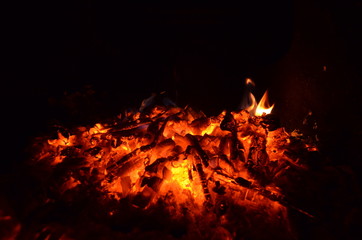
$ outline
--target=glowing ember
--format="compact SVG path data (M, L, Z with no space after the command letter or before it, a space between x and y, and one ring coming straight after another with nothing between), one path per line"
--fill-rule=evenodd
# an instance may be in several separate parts
M57 139L39 139L40 149L34 159L34 164L40 164L57 176L57 180L50 183L50 190L56 193L46 201L55 201L56 196L68 195L75 196L90 189L98 195L96 202L101 206L105 206L108 217L122 216L115 207L108 207L107 202L116 200L121 208L127 202L126 206L146 212L151 212L161 206L171 219L177 220L184 219L188 222L186 238L201 237L196 232L205 227L199 226L200 220L204 225L216 224L217 230L201 236L202 238L215 237L215 239L240 239L238 218L257 218L256 224L268 223L277 229L288 229L287 208L291 207L305 214L310 215L294 206L286 200L279 185L290 166L300 166L297 160L288 156L288 150L292 143L290 135L281 128L272 128L272 121L266 117L273 109L267 105L267 92L256 107L255 96L250 95L254 102L251 107L256 108L254 117L246 110L231 112L224 111L219 116L207 118L202 112L196 112L189 107L184 108L159 106L148 107L144 100L141 112L128 112L111 123L99 123L92 127L80 127L69 131L59 127ZM308 146L301 141L300 148L308 152ZM249 85L254 83L249 79ZM255 216L262 216L261 220Z

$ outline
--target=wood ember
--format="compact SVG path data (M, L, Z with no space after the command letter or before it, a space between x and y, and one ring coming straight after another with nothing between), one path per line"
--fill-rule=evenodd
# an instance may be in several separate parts
M281 128L275 118L268 115L252 116L246 111L224 112L218 116L209 118L189 107L162 106L148 107L141 112L127 113L117 120L102 124L98 123L91 127L81 127L74 129L57 128L57 138L37 140L40 147L30 163L35 167L43 166L52 180L43 184L46 191L44 204L56 203L65 204L67 211L82 205L87 223L104 221L117 226L118 230L101 229L111 237L130 239L134 236L144 236L139 231L147 232L151 229L162 237L161 232L167 232L169 239L207 239L219 236L230 236L226 239L240 239L246 236L262 239L257 233L252 234L240 231L237 227L241 225L250 226L254 224L269 227L281 232L280 239L289 239L293 234L289 231L279 231L283 229L289 229L287 215L288 209L293 209L306 216L313 217L310 213L288 200L284 193L283 178L291 171L305 171L307 166L302 158L316 148L306 144L302 139L296 140ZM79 235L71 225L64 224L60 227L49 225L33 235L38 237L60 239L66 237L85 240L87 235ZM157 225L166 224L166 229L160 230ZM216 226L214 237L210 226ZM235 215L241 216L239 220Z

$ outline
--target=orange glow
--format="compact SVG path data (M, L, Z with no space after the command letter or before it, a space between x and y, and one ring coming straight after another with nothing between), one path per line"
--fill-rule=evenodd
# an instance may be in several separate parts
M90 127L79 127L71 130L71 134L64 136L58 131L58 139L40 138L38 152L34 158L35 163L39 163L45 169L60 169L64 176L52 189L61 195L86 189L90 186L95 186L93 190L98 192L100 204L105 200L128 201L129 206L145 211L156 206L164 206L172 216L183 216L186 208L189 219L199 219L206 211L209 215L219 211L217 207L226 207L220 201L225 201L238 207L262 212L270 221L279 221L282 216L286 216L287 207L281 189L273 182L287 171L290 166L302 168L296 159L292 158L286 153L291 143L291 136L283 128L269 129L265 114L270 114L274 106L268 105L268 93L267 90L258 104L254 96L250 93L251 106L243 110L232 112L225 111L214 117L207 117L201 112L189 108L157 106L147 112L128 112L111 123L98 123ZM225 239L230 239L233 234L220 226L219 233ZM317 151L316 147L310 144L300 144L308 151ZM116 209L108 209L106 214L110 216L117 215ZM228 217L218 216L222 222L227 223ZM251 79L246 79L246 85L255 85Z
M151 199L150 204L170 191L177 195L176 201L180 204L189 201L191 197L194 203L202 206L205 200L214 198L215 193L205 190L209 178L213 178L226 184L233 184L233 178L242 177L248 181L255 182L248 173L245 159L253 159L251 151L256 148L255 134L265 139L263 145L271 161L278 161L283 158L287 158L279 148L283 148L288 143L288 136L282 131L271 132L268 136L264 127L249 122L250 114L245 111L231 113L235 121L237 132L235 136L244 149L238 157L243 161L230 162L235 156L232 140L229 130L222 129L221 124L227 116L227 112L222 112L219 116L206 119L202 113L197 113L188 107L184 109L175 107L164 110L157 108L151 114L157 113L160 119L165 119L158 123L156 132L150 129L150 123L140 124L134 128L116 129L99 123L88 129L84 127L77 128L77 133L66 138L58 132L58 139L47 140L42 151L38 157L39 161L49 161L50 165L54 167L61 163L68 157L68 153L78 155L85 159L83 165L98 170L98 178L101 185L109 196L119 199L141 193ZM273 106L267 107L267 91L257 106L255 98L251 93L252 105L246 111L256 107L255 118L260 118L264 113L269 115ZM60 190L64 191L77 188L82 185L82 180L73 174L62 186ZM146 188L141 182L151 178L158 179L156 185ZM141 116L140 112L126 117L138 120ZM266 204L268 200L255 198L255 191L252 199L259 199L259 204ZM273 139L283 136L286 140L281 143ZM219 166L221 173L215 175L215 169ZM134 135L128 135L127 131L134 131ZM177 121L171 118L178 115ZM83 176L90 173L82 172ZM186 153L191 146L191 152ZM77 148L72 146L82 146Z

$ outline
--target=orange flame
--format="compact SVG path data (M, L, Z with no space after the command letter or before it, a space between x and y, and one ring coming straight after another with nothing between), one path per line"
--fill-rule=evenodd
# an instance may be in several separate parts
M268 91L266 91L263 96L262 98L258 104L255 111L255 116L261 116L265 113L266 114L270 114L274 106L274 104L271 106L269 106L268 101Z
M269 106L268 99L268 91L266 91L261 99L259 103L257 103L257 102L254 95L251 93L249 93L249 97L251 101L251 105L244 110L246 110L252 115L257 116L261 116L264 114L270 114L273 108L274 108L274 104L271 106Z
M255 97L252 93L249 93L249 98L251 102L250 106L244 109L246 110L252 115L254 115L256 107L257 107L257 103Z
M274 106L275 105L269 106L268 101L268 91L265 92L262 98L258 104L255 97L251 92L252 91L248 88L247 87L248 91L246 94L248 95L247 100L244 100L243 108L249 112L252 116L261 116L264 114L270 114ZM254 88L255 84L250 78L246 78L245 81L245 85L248 87L253 86Z

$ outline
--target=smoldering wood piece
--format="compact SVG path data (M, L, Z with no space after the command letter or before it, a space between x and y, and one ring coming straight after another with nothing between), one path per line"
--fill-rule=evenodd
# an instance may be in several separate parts
M128 122L114 126L110 132L112 132L110 133L116 132L114 133L122 131L133 130L145 125L152 123L152 120L148 118L149 119L144 119L143 121L137 120L129 122Z
M203 150L195 136L191 135L192 134L187 134L186 136L190 142L191 146L195 149L198 155L201 159L202 163L205 167L208 167L209 165L209 157L204 150Z
M160 178L156 176L151 176L153 177L145 177L142 179L141 186L142 187L146 185L153 189L156 192L158 192L160 188L161 184L163 180L163 179Z
M73 146L69 146L71 147L67 147L60 151L60 156L73 157L77 154L79 153L79 149Z
M198 173L200 178L203 191L205 198L207 202L211 203L211 195L208 188L208 182L206 178L206 174L204 173L202 164L201 163L197 163L196 165L196 169ZM197 156L194 157L197 158Z
M127 119L123 119L124 122L121 123L113 127L114 131L127 130L134 129L140 127L140 126L149 124L153 122L158 119L168 111L166 110L162 112L151 118L146 116L147 117L141 116L139 120L138 118L137 120L130 121Z
M262 136L258 135L260 136L254 136L252 139L250 147L248 156L248 160L253 162L256 165L260 165L265 166L269 163L269 159L268 155L266 151L266 139Z
M269 174L268 174L265 166L250 164L246 166L250 174L254 179L258 181L260 185L265 186L271 183L272 181L272 176Z
M112 127L111 133L112 132L116 132L135 129L151 124L152 124L160 120L164 119L165 115L171 110L174 111L172 108L170 109L166 109L155 116L151 117L149 115L145 114L140 114L139 118L135 120L130 120L129 117L122 119L121 122ZM173 113L173 115L178 114L182 111L180 109L178 113ZM133 115L135 114L134 112Z
M188 169L188 176L190 181L193 181L193 178L191 169Z
M160 123L161 125L163 120L164 122L165 118L159 118L157 119L149 124L148 123L147 132L154 135L156 135L157 134L160 128Z
M204 129L209 126L211 122L210 118L205 117L201 117L201 118L196 119L192 121L190 125L193 129L193 132L198 135L200 135L202 131L202 129Z
M153 163L145 167L145 169L147 172L156 173L159 167L164 163L168 161L172 161L178 159L179 155L180 155L184 152L177 152L176 150L175 154L174 154L170 156L156 159Z
M256 191L259 194L269 199L269 200L277 202L286 207L288 207L292 208L305 215L311 218L314 218L314 216L306 211L303 210L295 206L290 202L288 201L284 195L277 193L272 192L268 190L261 186L254 184L251 182L241 177L235 178L235 179L219 171L215 171L216 174L225 178L228 180L231 180L231 184L232 183L241 187L242 187ZM225 181L225 180L221 178L220 180Z
M191 123L191 127L198 128L202 128L206 126L210 125L210 118L206 117L200 117L202 118L198 118L192 121Z
M275 179L279 177L284 174L286 170L290 168L289 164L288 164L287 160L283 159L279 159L278 161L272 161L268 164L268 168L270 172L270 173L273 177L273 179Z
M295 153L290 151L284 151L283 154L284 155L288 158L294 161L296 161L298 158L299 157L298 154Z
M230 166L233 171L235 171L235 167L233 163L228 159L227 155L223 154L222 154L218 156L220 157L218 158L222 161L223 161L228 165Z
M308 166L301 164L298 162L298 158L296 161L294 161L288 158L284 158L281 160L285 160L285 163L290 167L293 169L300 171L304 171L308 170Z
M131 191L132 186L132 182L130 176L123 176L125 177L121 177L120 180L122 189L122 193L126 195L127 194Z
M175 147L176 144L175 141L170 138L166 139L162 141L155 146L155 149L171 147L171 146L174 147Z
M145 160L144 158L136 157L134 158L131 159L131 160L124 163L120 166L113 170L112 170L111 174L115 175L116 176L123 176L132 172L136 170L143 169Z
M182 112L179 112L165 118L160 118L156 120L157 124L156 126L158 126L160 122L164 121L159 129L155 128L154 129L152 124L148 127L152 129L148 129L146 130L153 132L151 133L155 133L155 136L152 143L148 145L150 145L150 146L154 145L158 142L160 137L163 136L163 133L166 126L168 122L169 121L174 119L178 117L178 115Z
M84 153L87 153L91 155L92 156L94 156L98 154L102 149L101 147L97 146L96 147L90 148L84 151Z
M78 168L87 164L86 158L77 156L71 156L69 157L65 157L62 162L56 165L56 169L58 168L71 169Z
M305 166L311 166L310 162L311 158L311 155L309 151L305 149L291 148L288 147L288 150L287 150L283 152L284 158L286 160L290 163L292 167L296 167L302 169L306 169L307 167ZM318 160L314 159L316 160L314 164L318 162Z
M157 159L151 164L145 167L145 170L148 172L156 173L158 169L159 165L160 165L168 160L167 158L159 158Z
M266 149L263 149L259 151L257 155L258 163L258 165L267 166L267 165L269 162L269 157L266 151Z
M156 138L153 142L147 145L140 147L140 151L142 152L146 152L151 150L152 149L157 148L161 148L173 146L173 147L175 146L175 142L171 139L167 139L157 144Z
M310 218L315 218L315 216L304 210L296 206L287 199L284 195L280 194L274 193L264 188L263 188L256 186L252 189L255 190L261 195L273 201L277 202L286 207L292 208L293 209L309 217Z
M231 156L232 156L233 148L233 142L232 135L229 134L221 138L219 146L219 154L220 156L223 155L227 158L228 154L230 157L230 159L232 159ZM230 161L229 159L226 160Z
M151 150L157 146L163 147L173 145L174 147L175 142L171 139L167 139L158 144L155 142L152 143L141 147L136 149L130 153L124 156L119 160L107 167L107 170L111 173L113 174L119 170L117 169L124 168L123 166L127 164L134 158L141 153L145 153Z
M245 162L244 153L243 155L244 148L243 144L239 140L237 136L237 124L233 116L230 112L227 112L225 116L220 125L221 130L226 130L231 132L231 136L230 153L230 159L233 160L237 159L239 156L241 161Z
M243 145L241 141L238 139L237 132L235 129L233 132L232 130L232 136L231 140L232 140L230 156L231 160L238 159L243 162L245 162L244 151L245 150Z
M226 191L226 188L220 184L220 181L215 181L215 187L212 188L212 190L216 193L220 195L224 195L226 193L225 189Z
M198 174L199 175L203 191L206 201L206 206L208 206L208 207L212 205L211 200L211 196L208 187L208 181L206 177L206 175L203 169L203 165L198 153L197 154L197 149L193 146L188 146L186 152L188 152L188 151L190 152L185 155L192 154L195 160L195 162L193 165L194 169ZM192 174L191 177L192 179Z
M226 130L231 132L235 130L236 124L236 123L235 119L234 119L232 114L229 112L227 112L224 117L224 118L220 124L220 125L221 130Z
M247 164L250 165L250 162L254 164L252 165L256 165L257 163L257 151L256 147L252 146L249 149L248 160Z
M144 208L149 204L153 197L154 197L155 193L151 187L145 186L145 187L142 192L137 193L137 194L132 200L132 205L139 208L143 209Z
M121 165L127 162L134 157L139 154L140 150L141 152L140 148L138 148L136 149L122 157L121 159L108 166L107 167L106 169L111 172L118 168L119 167L121 167Z
M227 135L222 137L219 144L218 148L214 151L218 153L217 154L219 159L219 163L218 166L220 169L220 164L227 164L234 172L235 170L235 166L233 162L228 158L228 155L231 155L231 150L232 140L230 134Z
M53 131L55 132L54 137L50 137L53 139L58 139L58 135L59 133L66 138L68 138L72 135L70 130L62 126L58 125L55 125L51 128L55 129Z
M279 118L274 114L267 114L267 115L260 117L262 118L261 122L260 122L263 127L270 131L273 131L280 128L281 127Z
M192 117L194 119L203 118L201 117L206 117L206 116L203 112L199 111L196 111L189 106L186 106L183 111L186 116L188 115ZM188 119L189 119L189 117L185 117Z
M111 132L112 136L117 137L123 137L136 136L145 131L145 129L141 127L143 126L147 127L147 125L142 125L139 127L125 130L121 130L113 131Z
M237 177L236 179L235 177L235 182L241 186L251 189L252 185L252 182L249 181L241 177Z
M108 167L106 169L111 171L116 168L121 164L128 161L132 158L139 154L141 152L146 152L150 150L156 146L159 137L163 132L167 122L169 118L168 119L167 117L162 126L158 131L155 137L154 138L153 142L149 144L136 149L130 153L126 155L116 162Z
M228 153L227 150L228 146L230 142L230 139L229 135L228 135L221 137L221 139L218 147L219 153L219 155L226 155Z
M146 152L150 150L156 146L156 142L153 142L147 145L142 146L139 148L141 152Z

